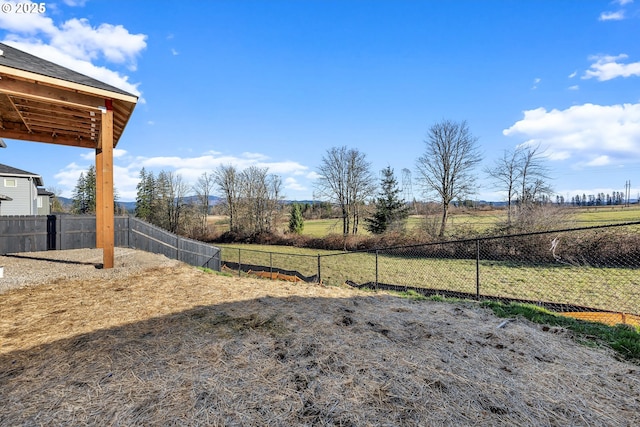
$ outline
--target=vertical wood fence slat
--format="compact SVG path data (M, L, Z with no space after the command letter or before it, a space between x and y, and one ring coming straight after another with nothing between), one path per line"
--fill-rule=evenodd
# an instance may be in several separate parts
M96 236L96 221L94 216L84 215L51 215L47 216L8 216L0 217L0 254L56 250L95 248ZM168 258L177 259L191 265L220 270L221 264L220 259L221 253L219 248L205 243L181 237L135 218L125 216L115 218L114 237L116 246L133 248L167 256Z

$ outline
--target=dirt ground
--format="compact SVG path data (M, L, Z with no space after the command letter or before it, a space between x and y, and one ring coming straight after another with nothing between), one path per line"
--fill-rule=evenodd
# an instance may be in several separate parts
M352 289L210 274L160 256L126 250L112 271L96 268L100 254L66 253L63 260L37 254L26 257L0 257L7 281L23 277L0 293L0 425L138 425L313 426L536 425L640 426L640 366L616 360L612 352L576 344L566 330L535 325L523 319L501 319L475 305L412 301L388 294L359 291ZM148 260L144 266L135 264L137 257Z

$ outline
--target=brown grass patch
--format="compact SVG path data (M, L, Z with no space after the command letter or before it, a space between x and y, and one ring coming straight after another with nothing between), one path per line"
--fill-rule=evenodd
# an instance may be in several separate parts
M615 360L610 352L578 346L562 328L543 328L520 319L506 323L474 305L416 302L381 293L373 294L345 288L211 275L183 265L145 270L125 278L73 280L13 290L0 295L0 402L0 425L256 425L345 425L638 425L640 421L640 367Z
M594 322L597 322L613 326L620 324L625 325L630 325L640 327L640 316L631 314L621 313L599 312L562 312L557 314L577 319Z
M302 282L302 279L294 275L290 275L284 274L278 272L256 271L248 270L247 274L256 276L262 278L274 280L279 280L291 282Z

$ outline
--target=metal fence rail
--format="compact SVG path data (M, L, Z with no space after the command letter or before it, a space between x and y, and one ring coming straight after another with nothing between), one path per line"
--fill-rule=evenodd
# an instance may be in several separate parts
M322 280L319 275L318 257L313 255L295 254L244 249L240 248L223 248L221 250L221 262L224 269L235 271L239 274L246 273L266 277L278 278L277 274L288 276L291 278L296 277L302 281L316 283Z
M640 315L640 222L624 224L445 242L317 256L264 252L235 248L223 248L222 260L226 266L239 272L260 268L270 270L300 271L300 276L329 284L349 283L353 286L399 290L412 290L428 295L439 294L445 296L529 302L562 312L585 311L597 311Z

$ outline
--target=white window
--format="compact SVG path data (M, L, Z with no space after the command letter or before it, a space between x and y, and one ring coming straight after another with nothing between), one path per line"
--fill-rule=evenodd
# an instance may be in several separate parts
M17 187L17 180L14 178L5 178L4 181L4 186L7 187Z
M37 200L37 206L38 208L42 208L43 206L43 199L42 197L38 197Z

